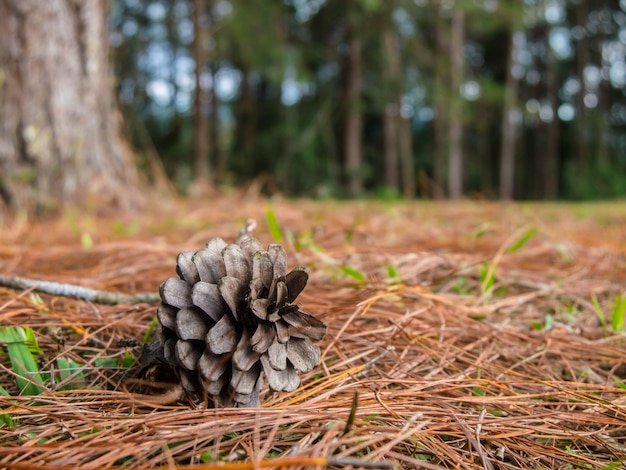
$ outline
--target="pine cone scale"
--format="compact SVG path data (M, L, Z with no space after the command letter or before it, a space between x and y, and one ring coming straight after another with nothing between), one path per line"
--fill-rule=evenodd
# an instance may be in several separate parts
M236 329L236 325L230 314L225 314L207 334L206 341L208 348L215 354L222 354L231 352L235 350L238 341L238 337Z
M208 283L203 281L199 281L193 285L191 295L192 303L203 311L216 322L223 316L224 308L226 304L217 285Z
M183 340L204 340L213 322L210 320L204 312L194 308L186 308L179 310L176 316L176 326L175 330L179 338Z

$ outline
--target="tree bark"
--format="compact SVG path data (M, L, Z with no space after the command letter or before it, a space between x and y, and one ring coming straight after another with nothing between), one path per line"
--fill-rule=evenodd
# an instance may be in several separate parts
M450 50L451 62L451 93L452 101L451 105L452 111L450 118L449 137L450 145L448 179L448 191L450 199L458 199L462 197L463 193L463 129L462 106L461 98L459 93L463 78L463 46L465 22L465 15L463 11L459 10L455 10L452 17L451 46Z
M552 110L552 118L547 124L547 147L544 162L544 178L543 197L546 199L556 199L558 196L558 190L559 174L560 124L558 116L558 90L559 86L558 73L558 64L551 47L548 41L546 48L547 53L546 62L546 71L547 75L546 82L548 102ZM550 34L550 29L548 27L546 37L548 38Z
M402 193L407 199L415 196L416 188L413 161L410 122L401 115L404 82L404 75L402 69L402 60L396 33L388 28L383 35L383 49L384 53L383 62L383 76L388 89L388 101L384 113L384 147L385 179L386 187L400 193L400 181L402 185Z
M396 107L394 103L387 103L383 113L383 145L384 179L385 188L392 192L398 192L399 188L399 170L397 144L396 112Z
M398 133L396 116L398 111L396 104L396 96L398 92L398 80L400 80L397 61L397 52L394 46L393 41L392 33L389 29L390 25L384 32L382 36L383 45L382 49L383 53L382 61L383 73L382 73L386 91L386 104L383 113L383 151L384 173L384 181L386 189L395 192L399 192L399 168L398 147L397 143Z
M587 2L581 0L576 7L576 14L577 26L581 28L582 32L582 36L578 41L576 51L576 60L577 74L580 85L580 89L577 98L577 114L576 118L577 136L577 171L581 174L589 170L589 149L590 135L587 109L584 103L585 91L585 86L584 69L590 62L590 52L589 39L586 27L589 12Z
M411 130L411 125L410 121L402 116L401 112L397 113L398 127L397 125L398 133L400 160L402 172L401 171L403 195L408 199L415 197L416 191L415 170L413 160L413 150ZM397 106L400 107L400 101Z
M132 152L121 136L120 128L121 118L115 104L108 61L107 0L80 1L64 0L2 0L0 6L0 126L0 204L15 210L48 210L70 202L78 203L95 196L98 202L108 202L127 208L134 207L139 200L137 172L132 159Z
M349 55L346 62L346 80L345 101L346 105L345 114L344 146L345 168L347 183L347 194L352 197L359 196L363 191L362 170L362 134L363 120L361 108L362 80L363 68L361 39L355 29L355 21L349 21L348 34Z
M214 182L218 185L222 183L226 170L226 164L222 150L220 135L220 115L219 111L220 103L216 90L216 86L212 86L210 94L211 110L212 110L211 117L209 124L210 129L209 134L210 145L209 154L213 157L214 165ZM211 67L212 84L216 84L217 68L213 63Z
M500 198L506 200L513 199L515 178L515 154L517 135L517 129L519 125L519 120L517 106L517 98L519 90L519 79L514 73L514 69L519 48L516 44L515 38L518 32L512 29L510 37L510 44L509 55L507 63L507 74L503 112L501 149L500 156Z
M447 32L449 32L449 25L437 11L436 19L435 38L436 53L434 74L435 78L434 105L435 109L434 130L433 183L431 193L433 198L438 200L445 198L446 164L449 144L446 133L449 118L447 92L449 77L449 66L446 58L449 50Z
M203 23L205 19L204 0L193 0L194 9L193 16L194 33L193 50L195 65L194 75L195 85L193 138L194 168L195 172L193 186L194 191L206 191L210 185L209 140L207 116L208 108L208 93L202 86L202 74L206 64L206 52L204 47L206 35L206 29Z

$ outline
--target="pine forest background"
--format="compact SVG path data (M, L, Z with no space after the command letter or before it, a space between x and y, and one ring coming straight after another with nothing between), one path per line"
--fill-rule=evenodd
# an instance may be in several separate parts
M265 193L315 197L355 196L443 198L587 199L626 196L626 0L308 0L260 1L228 0L117 0L110 2L109 32L118 98L124 114L127 133L139 154L139 164L146 168L158 157L175 185L184 192L208 184L218 187L253 184Z

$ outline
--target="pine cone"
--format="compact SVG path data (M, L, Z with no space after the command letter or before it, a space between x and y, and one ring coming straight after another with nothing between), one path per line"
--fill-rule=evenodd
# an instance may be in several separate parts
M159 286L162 302L156 314L162 327L163 359L175 372L184 390L197 398L212 398L217 404L225 406L258 406L263 372L271 391L291 391L299 387L300 379L297 372L309 372L320 362L320 349L310 342L324 337L326 329L324 323L299 310L301 305L293 303L308 282L308 274L305 268L300 266L287 273L287 256L281 245L273 244L265 251L259 241L244 233L234 244L228 244L220 238L211 239L204 250L181 252L177 258L177 271L179 278L169 278Z

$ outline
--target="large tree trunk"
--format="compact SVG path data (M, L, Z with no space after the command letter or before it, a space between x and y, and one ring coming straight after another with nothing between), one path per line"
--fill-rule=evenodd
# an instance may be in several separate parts
M111 77L108 64L107 0L78 1L68 0L1 0L0 5L0 124L0 205L19 210L48 209L70 202L85 201L85 197L96 196L99 202L105 201L128 207L138 200L136 189L138 180L131 153L120 134L120 116L114 103Z

